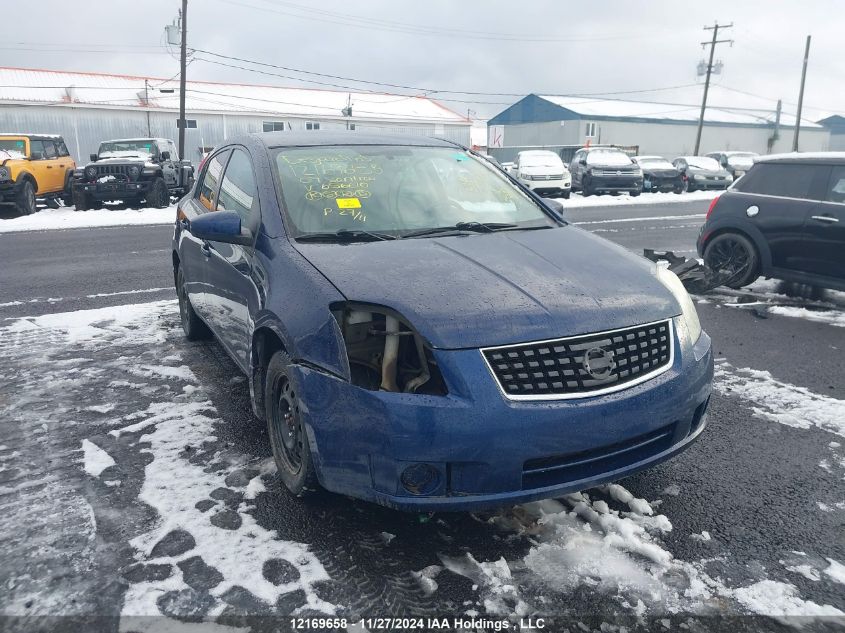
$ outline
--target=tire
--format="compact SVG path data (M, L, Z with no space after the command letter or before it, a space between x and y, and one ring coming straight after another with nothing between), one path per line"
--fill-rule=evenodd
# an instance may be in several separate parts
M571 191L567 191L563 193L561 197L565 199L569 199L571 194Z
M176 289L178 298L181 324L186 337L190 341L194 341L207 339L211 337L211 332L207 325L203 322L193 309L184 286L184 274L181 265L177 268L176 279Z
M594 193L593 189L587 184L583 184L582 189L582 195L583 197L587 197L593 195Z
M72 201L73 205L77 211L86 211L92 208L92 203L91 199L85 192L81 191L74 191L72 195Z
M759 253L754 245L748 238L741 234L732 232L726 232L718 235L710 240L704 250L704 262L713 273L725 278L721 284L737 290L751 283L759 277L760 261Z
M154 208L166 208L170 203L170 196L165 182L163 178L159 177L154 180L150 190L146 197L147 204Z
M30 215L36 212L37 208L36 206L35 189L32 183L33 181L26 179L15 196L15 205L20 215Z
M636 197L640 195L641 191L637 190L638 191L631 191L630 195L633 197Z
M289 370L291 363L290 357L283 351L278 351L272 357L266 371L265 396L266 417L273 455L281 480L289 491L297 497L304 497L320 488L313 465L311 450L304 423L302 421L296 385Z

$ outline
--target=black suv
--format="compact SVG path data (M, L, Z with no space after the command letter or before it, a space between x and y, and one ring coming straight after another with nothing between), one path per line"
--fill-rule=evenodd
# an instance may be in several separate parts
M571 190L580 190L585 197L597 193L619 193L626 192L634 196L638 196L642 190L643 182L643 171L627 154L620 150L612 147L592 147L580 149L576 152L570 165L572 179Z
M785 154L759 158L750 170L727 191L712 202L698 239L698 251L709 267L724 277L726 286L738 288L753 282L759 275L832 289L845 290L845 152Z
M173 140L165 139L142 138L104 141L100 144L98 152L90 156L91 162L86 167L75 169L72 187L74 205L77 210L87 210L104 201L123 201L132 206L139 206L144 200L149 207L162 208L169 206L171 196L181 196L190 191L194 180L194 169L190 161L179 160Z

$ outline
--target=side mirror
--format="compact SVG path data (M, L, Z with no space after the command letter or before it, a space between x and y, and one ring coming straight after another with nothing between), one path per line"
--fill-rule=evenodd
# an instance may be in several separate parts
M160 157L162 161L166 161L170 160L170 155L168 151L163 151L160 153Z
M98 154L94 153L93 153L89 155L89 157L91 162L96 162L98 159Z
M586 157L582 157L579 161L580 166L581 165L585 165L587 164L587 160Z
M241 226L241 218L235 211L216 211L207 213L197 217L190 221L188 230L196 239L243 245L253 245L253 235L250 230Z
M553 199L544 199L543 201L546 207L558 218L565 221L567 220L564 216L564 207L562 203L557 200Z

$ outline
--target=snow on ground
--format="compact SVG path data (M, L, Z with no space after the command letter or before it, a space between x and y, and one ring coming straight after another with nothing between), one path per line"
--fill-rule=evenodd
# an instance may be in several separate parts
M445 568L472 580L488 613L512 618L541 610L544 592L567 595L587 589L607 595L626 613L634 616L691 613L703 614L748 613L774 616L797 615L827 616L844 614L833 607L803 600L794 585L770 579L762 568L754 582L732 587L720 574L724 567L709 571L710 564L725 561L726 553L692 562L675 559L662 540L673 528L669 517L652 512L660 500L649 502L635 497L621 485L614 484L567 496L562 499L534 502L499 512L485 520L504 531L527 538L534 544L521 560L478 561L469 551L461 557L440 556ZM706 530L693 535L703 548L709 548L714 542ZM835 577L841 570L830 564Z
M833 310L828 311L812 310L804 307L788 306L774 306L767 309L769 313L784 316L800 318L845 328L845 312Z
M30 231L139 225L172 224L176 216L175 206L162 209L149 208L135 209L118 209L112 208L78 211L71 207L61 207L57 209L42 209L31 215L7 219L0 219L0 233L8 233Z
M757 370L749 368L737 368L724 361L716 361L714 388L720 393L739 397L751 403L751 409L756 416L795 428L808 429L813 427L845 437L845 401L812 392L805 388L776 380L768 371Z
M585 197L579 194L572 194L569 199L560 198L556 199L566 208L604 207L611 206L646 205L680 203L695 201L709 201L720 195L721 191L697 191L683 194L665 193L643 193L635 197L628 194L610 195L597 195Z
M46 469L43 478L28 476L33 482L50 481L55 490L15 491L24 509L0 506L0 531L9 536L0 558L15 595L5 602L24 613L34 599L45 614L65 614L82 608L81 596L97 595L100 583L115 587L115 577L95 568L100 558L92 548L97 539L115 537L102 535L99 512L106 512L106 524L113 524L115 507L125 508L127 494L138 495L132 503L146 520L125 526L133 561L123 569L122 617L167 615L178 618L219 615L260 605L270 613L282 602L286 613L302 610L332 614L337 608L318 597L314 585L330 578L321 563L305 543L285 540L259 524L253 514L256 496L269 493L262 479L274 471L272 461L240 453L215 437L215 427L222 423L205 390L188 364L175 300L10 319L0 329L0 348L7 362L0 369L0 417L26 432L25 437L60 437L60 432L77 434L75 459L67 460L84 477L97 478L91 506L86 502L84 482L74 489L72 477L56 478L44 460L29 459ZM50 580L49 595L45 595L46 580L26 576L51 549L42 541L72 528L91 545L86 549L74 544L75 568L85 570L84 580L74 571L65 572L69 587L61 588ZM12 527L2 516L27 521L46 536L35 542L20 526ZM137 632L145 629L145 620L133 617L121 626ZM146 621L155 631L162 630L160 618ZM84 527L69 523L71 513ZM10 465L6 456L1 456L3 469ZM13 399L2 389L15 389Z
M91 477L98 477L105 469L115 465L114 459L105 451L89 440L85 438L82 443L84 469Z

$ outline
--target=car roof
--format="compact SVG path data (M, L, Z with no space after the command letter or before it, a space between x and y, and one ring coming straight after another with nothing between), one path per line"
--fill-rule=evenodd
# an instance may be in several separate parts
M109 139L101 141L101 143L129 142L142 142L146 141L157 142L174 142L170 139L147 137L134 137L136 138Z
M0 133L0 138L27 138L30 140L53 140L62 139L61 135L40 134L22 133L7 133L3 132L5 133Z
M761 156L756 159L756 163L767 163L771 162L784 163L809 164L845 164L845 152L793 152L789 153L775 154L765 156Z
M424 147L462 147L460 144L442 139L430 137L407 135L372 134L355 131L319 131L315 130L298 132L289 131L253 133L237 138L230 139L225 145L244 143L245 141L258 142L269 148L317 147L323 146L364 145L415 146Z

